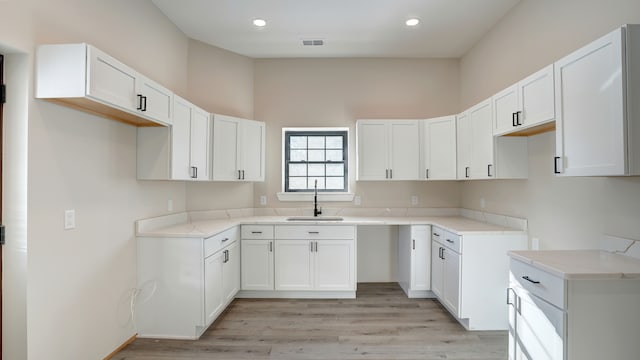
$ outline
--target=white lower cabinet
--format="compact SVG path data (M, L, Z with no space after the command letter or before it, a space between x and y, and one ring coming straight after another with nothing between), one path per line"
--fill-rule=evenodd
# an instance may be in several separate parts
M399 284L409 298L422 298L430 296L429 290L431 290L431 269L430 264L431 252L430 231L432 226L426 225L403 225L398 227L398 280Z
M433 293L467 330L508 330L507 306L504 301L506 289L509 281L508 276L509 263L507 255L507 251L527 249L527 235L520 232L493 234L468 234L458 235L433 225L431 233L431 288Z
M640 328L640 313L637 308L640 303L640 279L629 278L579 279L575 280L565 279L518 260L511 258L507 296L509 323L509 360L589 360L612 359L637 359L640 352L640 343L637 338Z
M313 250L314 242L307 240L276 240L275 245L275 250L277 254L277 259L275 263L275 290L292 290L296 291L303 290L312 290L314 287L312 276L313 269L312 264Z
M209 238L181 237L137 237L137 275L140 292L136 308L136 326L139 337L154 338L197 339L235 297L240 285L240 259L238 251L239 227L234 227Z

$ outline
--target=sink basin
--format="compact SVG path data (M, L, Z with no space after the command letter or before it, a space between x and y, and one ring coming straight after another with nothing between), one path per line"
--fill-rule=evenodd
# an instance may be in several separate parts
M285 219L288 221L342 221L345 220L341 217L323 217L303 216L295 216L293 217L289 217Z

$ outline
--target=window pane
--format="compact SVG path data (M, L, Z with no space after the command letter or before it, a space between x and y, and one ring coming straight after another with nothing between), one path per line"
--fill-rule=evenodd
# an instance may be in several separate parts
M294 162L298 162L307 161L307 150L290 150L290 161Z
M290 139L290 148L295 149L306 149L307 147L307 137L305 136L292 136L288 139Z
M326 161L343 161L343 151L341 150L327 150L326 153Z
M325 178L323 177L309 177L309 189L313 189L315 180L317 180L317 187L320 191L320 189L325 189Z
M329 176L343 176L344 174L344 168L343 164L327 164L326 167L326 175Z
M289 164L289 176L307 176L307 165L305 164Z
M308 175L311 176L325 176L325 165L323 164L309 164Z
M308 139L308 148L313 149L324 149L325 147L325 137L323 136L309 136Z
M326 179L326 188L329 189L343 189L344 183L344 177L329 177L327 178Z
M323 150L309 150L308 153L308 161L323 162L325 161L324 154L325 151Z
M339 136L327 136L326 139L326 148L329 149L342 149L343 147L343 137Z
M307 189L307 178L305 177L290 177L289 180L289 189L296 190L303 190Z

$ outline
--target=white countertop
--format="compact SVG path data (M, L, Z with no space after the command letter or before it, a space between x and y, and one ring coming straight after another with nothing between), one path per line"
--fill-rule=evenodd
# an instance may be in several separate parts
M217 234L234 226L245 224L305 225L411 225L434 225L459 235L472 234L484 234L488 235L495 234L515 233L522 234L521 230L506 227L455 216L409 217L344 217L344 221L287 221L287 216L254 216L223 219L200 220L161 227L150 230L137 232L137 236L144 237L189 237L206 238Z
M565 279L572 280L620 279L627 278L640 279L640 260L632 257L613 253L602 250L547 250L543 251L511 251L507 253L513 258L529 264L539 269Z

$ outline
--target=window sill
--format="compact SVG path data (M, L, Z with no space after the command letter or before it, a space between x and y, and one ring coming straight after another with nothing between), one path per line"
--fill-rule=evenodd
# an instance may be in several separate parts
M306 192L294 193L278 192L277 195L279 201L300 202L312 202L314 194L313 192ZM318 193L318 202L348 202L352 201L355 195L354 193L335 192L337 193Z

